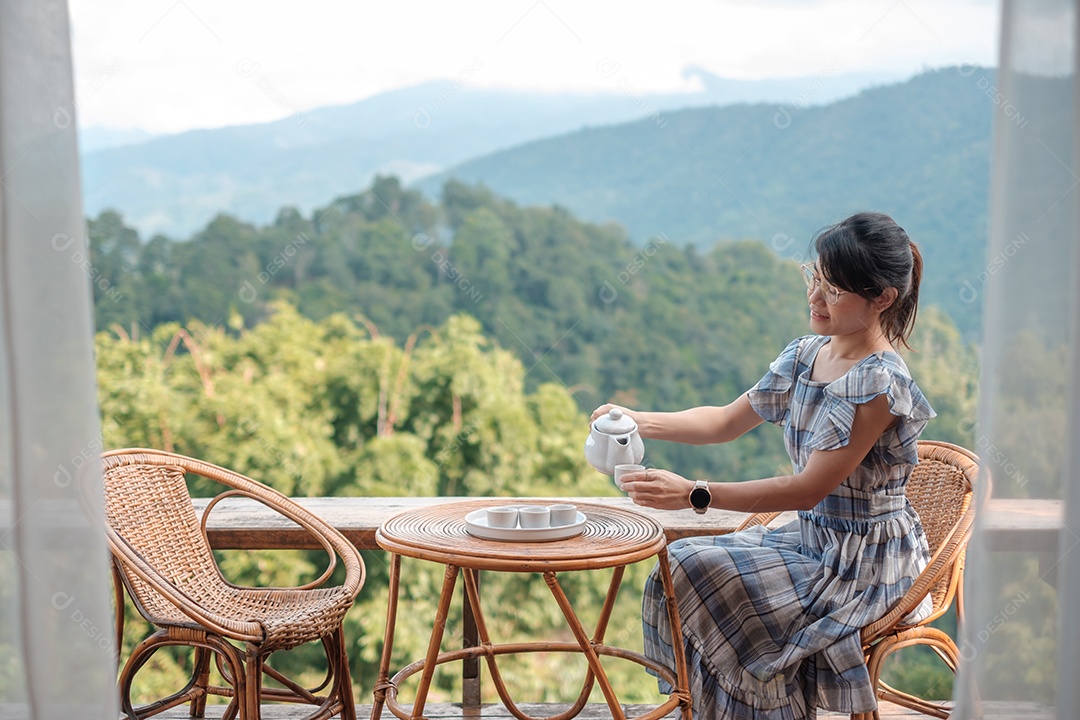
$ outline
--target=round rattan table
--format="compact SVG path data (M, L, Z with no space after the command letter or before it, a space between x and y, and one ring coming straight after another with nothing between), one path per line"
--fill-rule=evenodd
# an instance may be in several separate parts
M533 652L583 653L589 669L576 702L567 711L546 720L569 720L583 709L594 684L598 684L615 719L626 720L624 711L600 661L601 656L619 657L649 668L675 688L668 700L635 720L656 720L680 706L684 719L692 718L679 618L670 575L663 528L651 518L634 511L595 504L578 504L586 519L580 535L537 543L486 539L469 534L465 517L474 510L505 504L552 504L557 499L523 499L489 498L448 503L411 510L388 519L375 534L379 546L391 553L388 612L378 681L375 689L372 720L379 720L384 705L401 720L420 720L437 665L483 657L502 703L518 720L537 720L523 712L514 701L498 669L497 656ZM539 641L492 644L481 608L478 575L479 571L541 572L576 641ZM626 565L657 556L673 633L676 665L674 671L634 651L604 644L604 636ZM440 563L447 567L426 656L398 671L393 677L389 676L397 608L402 556ZM581 623L558 582L557 573L611 568L612 576L605 601L591 638ZM439 652L458 573L463 575L466 600L475 620L479 644L459 650ZM397 702L398 685L417 672L422 673L411 709Z

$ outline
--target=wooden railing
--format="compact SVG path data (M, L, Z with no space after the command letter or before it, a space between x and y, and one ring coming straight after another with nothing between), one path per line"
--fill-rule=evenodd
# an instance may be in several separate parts
M983 527L989 549L999 551L1054 552L1058 546L1063 517L1063 503L1056 500L994 499L977 519L977 527ZM219 549L315 549L319 547L303 529L253 501L228 499L216 506L207 522L207 534L213 546ZM464 499L453 497L315 497L297 498L298 502L337 528L359 549L376 549L375 532L385 520L405 510ZM655 510L634 505L627 496L616 497L558 498L559 502L601 503L615 507L630 508L651 516L664 527L669 541L684 537L723 534L733 531L747 515L743 512L715 510L699 515L690 510L670 511ZM772 524L777 525L795 517L795 513L785 513ZM195 506L201 511L207 500L195 500Z

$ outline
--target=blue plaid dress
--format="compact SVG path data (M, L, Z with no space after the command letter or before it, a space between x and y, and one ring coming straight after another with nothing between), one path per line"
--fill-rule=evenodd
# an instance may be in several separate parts
M768 373L749 393L750 404L761 417L784 428L785 443L796 473L804 467L812 451L846 446L856 406L885 393L896 422L878 441L854 473L810 511L799 511L797 520L774 530L756 527L726 536L691 538L671 543L669 553L687 656L695 720L788 720L816 717L816 707L844 713L870 712L877 706L860 647L859 630L885 613L909 588L930 557L920 520L906 499L904 487L917 458L917 439L934 412L912 379L902 358L889 351L866 357L833 383L809 380L816 353L830 338L810 335L792 342L771 365ZM643 603L645 654L673 668L670 628L662 588L654 571L646 585ZM925 617L930 609L926 602L911 615Z

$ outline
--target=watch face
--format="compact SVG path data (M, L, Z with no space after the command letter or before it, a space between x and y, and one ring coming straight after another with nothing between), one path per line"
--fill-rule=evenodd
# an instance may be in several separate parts
M699 509L703 509L708 507L711 499L711 493L705 488L694 488L690 495L690 501L693 507Z

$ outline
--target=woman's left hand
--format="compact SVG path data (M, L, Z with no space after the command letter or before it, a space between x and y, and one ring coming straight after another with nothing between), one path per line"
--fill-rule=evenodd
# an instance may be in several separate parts
M633 501L637 505L659 509L673 510L690 508L689 495L694 486L694 482L668 470L656 469L649 469L644 471L621 476L622 488Z

